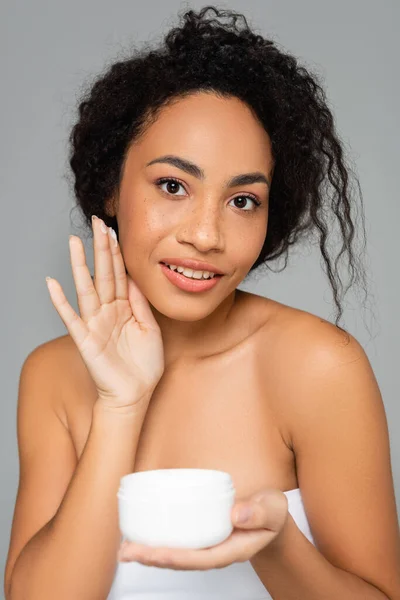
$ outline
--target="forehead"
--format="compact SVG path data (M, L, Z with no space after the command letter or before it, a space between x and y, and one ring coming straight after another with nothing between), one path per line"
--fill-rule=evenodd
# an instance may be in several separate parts
M214 161L219 162L229 160L235 163L252 160L254 167L272 163L271 141L269 136L249 106L236 97L222 98L211 93L199 92L186 97L174 100L172 104L162 108L155 121L148 128L142 137L134 146L151 160L154 154L174 153L192 158L194 162L207 158L207 163Z

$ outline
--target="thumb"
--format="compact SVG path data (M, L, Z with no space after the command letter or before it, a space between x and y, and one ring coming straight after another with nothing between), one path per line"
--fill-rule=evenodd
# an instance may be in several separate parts
M233 524L239 528L260 529L264 528L274 532L278 532L283 528L288 516L288 502L287 498L283 492L277 489L271 488L266 488L250 497L247 501L242 501L234 506L233 511ZM247 519L242 520L240 518L242 514Z

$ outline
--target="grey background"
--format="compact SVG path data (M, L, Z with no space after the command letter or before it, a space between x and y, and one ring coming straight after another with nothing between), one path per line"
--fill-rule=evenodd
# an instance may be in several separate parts
M155 41L170 27L177 23L177 10L187 7L200 8L207 2L100 0L2 0L0 11L0 126L0 184L3 218L1 237L1 378L3 389L0 407L1 481L0 508L0 568L4 571L19 473L16 431L16 406L20 369L26 357L37 345L67 332L50 299L45 282L46 274L57 278L77 311L75 292L69 259L68 234L82 234L76 227L78 212L70 213L74 201L67 182L66 142L82 85L131 44L147 40ZM362 315L360 300L350 292L346 297L343 325L360 341L367 353L382 391L388 422L398 511L400 507L400 467L398 349L400 326L397 316L399 293L399 254L397 233L400 216L398 191L399 123L398 33L400 5L394 1L328 0L221 1L217 6L240 10L263 35L270 36L323 78L339 133L347 146L358 173L364 195L371 279L369 286L376 323L369 312ZM334 305L328 281L321 267L318 246L296 250L285 271L250 281L240 287L334 320ZM87 253L92 261L91 239L86 242Z

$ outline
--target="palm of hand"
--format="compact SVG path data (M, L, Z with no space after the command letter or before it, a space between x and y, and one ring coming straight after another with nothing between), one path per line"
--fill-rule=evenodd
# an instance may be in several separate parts
M64 322L77 346L98 390L98 397L112 408L135 404L141 398L154 390L164 370L164 356L161 332L145 296L126 272L125 265L118 244L111 243L113 238L111 233L103 234L104 223L100 221L94 225L95 279L91 277L87 266L82 241L73 235L70 242L71 261L81 316L77 314L69 304L58 282L52 280L49 289L53 303Z
M160 336L159 332L141 325L134 316L128 300L117 299L111 303L103 304L98 313L91 318L87 324L89 332L81 347L81 352L85 362L90 365L89 370L92 376L96 380L100 395L106 399L109 395L109 382L113 378L118 380L118 388L113 391L112 396L125 399L138 394L144 394L156 372L148 374L148 369L159 346Z

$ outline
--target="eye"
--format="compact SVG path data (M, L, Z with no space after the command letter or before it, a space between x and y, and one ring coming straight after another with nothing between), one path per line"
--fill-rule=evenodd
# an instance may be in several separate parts
M261 204L261 202L257 200L255 196L249 195L239 195L241 196L237 196L230 201L233 202L239 199L251 200L254 204L255 205L252 210L247 208L245 209L241 208L243 207L238 207L240 208L245 212L250 210L251 211L255 212L257 209Z
M156 181L156 185L160 186L165 184L169 184L170 188L172 187L173 190L175 189L175 191L165 190L162 190L170 194L174 195L178 195L174 192L176 191L176 187L180 187L179 186L183 187L183 184L178 180L174 178L161 178Z

